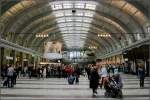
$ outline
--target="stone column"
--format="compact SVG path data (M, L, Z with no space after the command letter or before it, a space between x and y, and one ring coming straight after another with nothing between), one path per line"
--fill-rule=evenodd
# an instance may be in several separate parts
M36 62L36 57L34 56L32 56L31 59L32 60L31 63L33 66L33 68L35 68Z
M24 65L23 64L23 53L21 51L19 55L20 57L20 63L23 70Z
M26 54L27 64L27 66L29 66L29 62L30 58L29 60L29 54Z
M16 62L16 51L14 50L12 50L12 54L13 60L12 64L14 64L15 66Z
M1 48L0 56L1 62L0 60L1 64L1 69L4 64L4 47L1 47L0 50Z
M117 56L115 54L115 64L117 64Z

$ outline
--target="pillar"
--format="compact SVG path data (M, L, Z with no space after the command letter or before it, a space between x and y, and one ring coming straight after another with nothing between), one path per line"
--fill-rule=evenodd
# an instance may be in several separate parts
M36 57L33 57L33 65L35 69L36 67Z
M23 64L23 53L21 51L19 55L20 57L20 63L23 70L24 65Z
M0 57L1 61L1 69L4 64L4 47L2 47L0 48L1 50L0 54L2 55L0 55L1 59Z
M37 59L37 64L41 64L39 63L43 61L41 60L44 59L38 56Z
M29 54L26 54L27 64L27 66L29 66L29 62L30 58L29 60Z
M33 56L31 58L31 63L33 66L33 68L35 68L36 62L36 58L37 57Z
M14 64L15 66L16 62L16 51L14 50L12 50L12 54L13 60L12 64Z
M117 64L117 56L115 56L115 64Z

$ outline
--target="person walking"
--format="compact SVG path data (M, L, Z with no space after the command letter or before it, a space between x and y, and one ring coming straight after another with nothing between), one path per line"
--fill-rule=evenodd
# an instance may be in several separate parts
M42 72L43 76L43 79L46 78L47 72L47 70L45 66L43 69L43 74Z
M58 74L58 78L61 78L61 66L58 66L57 69Z
M97 94L97 90L99 83L99 79L98 68L99 67L95 66L91 69L91 73L89 78L90 82L90 88L91 88L93 92L93 96L96 96Z
M9 88L14 86L13 80L14 70L14 66L12 65L8 68L7 72L8 80L8 86Z
M140 87L144 87L144 83L145 75L145 69L143 64L141 64L138 69L138 76L140 80Z
M100 83L100 87L101 89L103 85L105 85L106 80L107 82L108 77L108 73L105 65L102 65L100 71L100 73L99 73L101 77Z
M23 76L26 77L27 75L28 67L26 65L23 70L24 74Z
M38 65L37 72L37 76L39 80L40 78L40 67Z
M81 71L78 65L77 65L74 72L75 74L76 85L77 84L79 84L79 79L81 72Z
M90 64L85 68L88 78L89 79L91 71L91 66L93 65Z
M13 79L13 85L16 85L16 81L18 73L17 75L17 68L14 68Z
M114 75L114 71L116 67L116 66L114 63L112 66L112 72Z

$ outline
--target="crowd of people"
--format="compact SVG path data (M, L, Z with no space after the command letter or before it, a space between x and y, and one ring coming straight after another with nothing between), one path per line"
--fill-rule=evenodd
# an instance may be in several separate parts
M5 69L2 69L2 73L1 74L3 82L3 86L9 87L10 88L15 86L13 85L16 85L17 72L15 68L14 69L14 65L7 65L3 68Z
M98 95L97 94L97 90L100 85L100 88L104 87L105 89L106 87L106 86L109 80L110 74L111 71L113 75L113 76L117 77L120 76L118 77L120 78L116 79L117 84L120 85L120 89L122 89L123 83L119 73L121 70L120 71L118 66L113 66L105 64L101 65L92 65L90 64L86 69L87 74L90 82L90 88L92 89L93 95L94 96Z
M109 79L111 78L115 79L115 81L120 90L121 94L120 95L121 97L122 92L121 90L123 86L123 83L122 78L120 74L120 72L125 72L124 70L126 69L122 66L125 64L105 64L95 65L89 64L88 67L85 68L86 72L87 72L88 78L90 81L90 87L93 91L93 96L96 96L97 94L97 90L100 85L100 88L104 87L106 89L107 84L109 83ZM143 64L138 64L137 68L138 67L137 77L138 75L140 87L144 87L144 81L146 74L145 76L146 71L145 73L145 68ZM112 73L112 75L109 74Z
M23 67L19 65L18 66L12 65L8 65L3 66L1 71L1 75L3 80L3 86L11 88L12 86L13 88L16 83L16 79L22 77L27 77L31 78L34 77L38 79L42 79L54 77L67 79L69 84L79 84L79 79L81 75L88 76L87 77L89 80L90 84L89 84L91 89L92 89L93 96L96 96L98 87L107 89L106 88L110 77L111 75L116 78L115 82L119 85L120 89L122 89L123 85L122 79L119 73L124 71L123 64L102 64L96 65L90 64L86 67L82 67L77 64L75 65L43 65L39 65L35 67L31 66L27 66ZM140 87L144 87L145 71L144 66L143 64L139 64L138 67L138 76L140 80ZM86 71L86 75L85 74ZM110 76L110 72L111 74Z
M76 81L75 80L76 84L79 84L79 78L82 73L83 69L83 68L77 65L64 65L66 66L62 65L37 65L36 67L30 66L24 66L23 68L19 65L17 66L12 64L12 65L7 64L2 67L1 74L3 82L3 86L10 87L14 87L14 86L16 83L16 79L22 77L26 77L31 78L33 77L38 79L53 78L69 78L70 76L74 77Z

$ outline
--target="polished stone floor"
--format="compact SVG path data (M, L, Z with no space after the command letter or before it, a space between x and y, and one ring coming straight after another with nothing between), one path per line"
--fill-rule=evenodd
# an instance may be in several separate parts
M92 96L92 92L89 88L89 83L86 77L81 77L80 80L80 84L78 85L68 85L67 80L62 78L60 79L56 78L40 79L35 79L21 78L17 80L17 85L13 88L5 88L1 87L0 96L0 100L95 100L93 99L100 100L116 100L113 98L108 98L104 97L104 89L98 89L98 96L94 98ZM122 74L122 76L124 81L123 96L124 94L123 100L150 100L150 78L146 78L145 83L145 87L143 88L139 88L139 81L136 76Z

